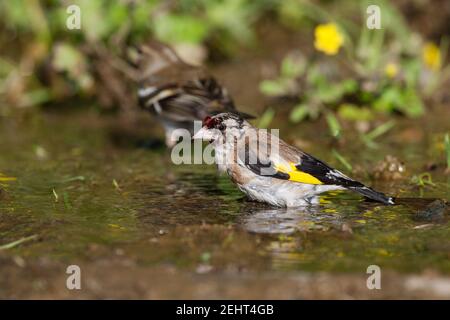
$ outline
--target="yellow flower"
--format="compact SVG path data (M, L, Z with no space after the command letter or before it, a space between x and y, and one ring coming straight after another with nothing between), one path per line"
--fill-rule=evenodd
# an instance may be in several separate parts
M344 41L344 37L340 32L337 25L333 23L324 24L318 25L315 29L315 40L314 45L317 50L323 52L328 55L333 55L337 54Z
M436 71L440 69L441 63L441 54L439 48L434 43L430 42L429 42L427 43L426 43L422 51L422 58L426 66L432 70Z
M394 78L398 73L398 66L394 63L388 63L385 68L385 74L390 78Z

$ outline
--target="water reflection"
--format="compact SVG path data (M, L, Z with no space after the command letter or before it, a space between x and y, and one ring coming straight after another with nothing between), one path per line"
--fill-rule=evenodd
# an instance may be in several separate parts
M242 217L240 222L243 228L250 232L256 233L273 234L290 234L299 231L305 231L313 229L324 229L334 225L339 225L342 218L336 210L324 207L320 205L313 205L295 208L278 208L268 207L255 209L247 211Z
M397 216L405 208L401 206L387 207L378 203L369 201L344 193L329 193L321 196L318 200L318 204L294 208L275 208L262 205L250 207L244 205L241 209L241 217L240 222L243 228L249 232L265 234L289 234L297 232L312 231L325 231L331 229L343 230L353 225L361 226L365 224L367 220L379 220L382 215L384 220L387 214L391 213Z

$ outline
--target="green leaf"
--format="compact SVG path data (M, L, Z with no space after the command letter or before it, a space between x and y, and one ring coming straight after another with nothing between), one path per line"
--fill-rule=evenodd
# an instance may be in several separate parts
M68 210L72 209L72 204L70 203L69 194L66 192L64 192L63 195L63 199L65 208Z
M363 142L367 145L367 147L375 149L379 146L373 140L384 134L395 126L395 121L391 120L377 127L368 133L366 134L361 135L361 138Z
M309 113L309 109L307 105L305 104L298 104L298 105L294 107L290 114L290 120L295 123L301 122L303 120L307 117Z
M33 240L37 238L39 236L35 235L33 235L31 236L25 237L7 244L3 245L0 246L0 251L3 250L11 249L25 242Z
M48 101L52 98L51 97L49 90L46 88L40 88L30 91L28 91L22 98L21 106L24 107L39 105Z
M111 30L108 24L108 21L105 16L105 9L103 6L101 1L82 0L78 0L78 4L81 10L81 29L84 34L89 41L94 42L104 38Z
M236 39L241 42L252 42L254 37L251 25L257 15L258 8L253 5L251 1L243 0L228 0L226 1L207 1L206 13L208 23L217 29L225 31Z
M332 152L332 153L337 160L349 171L352 172L353 169L351 164L336 150L333 147Z
M412 87L410 88L417 87L417 86L419 79L422 65L420 60L418 59L413 59L406 62L402 65L402 69L406 80L407 87Z
M340 101L345 93L345 86L341 85L329 84L323 84L318 87L317 94L317 98L319 98L322 102L327 103L336 103Z
M284 0L280 2L278 9L278 13L280 16L279 21L289 27L297 29L305 22L307 17L304 9L300 1L294 0Z
M403 100L403 104L399 106L398 105L398 109L405 113L408 117L415 118L416 118L424 114L425 109L424 108L423 103L421 99L414 89L410 89L404 92Z
M373 115L372 111L368 108L363 107L359 107L355 105L351 104L343 104L339 106L338 111L338 115L342 118L347 120L356 121L369 121L373 119Z
M260 83L260 84L259 88L262 93L269 96L281 96L285 94L286 93L286 89L281 81L277 80L265 80Z
M395 126L395 121L391 120L377 127L365 135L368 139L373 140L384 134L390 130Z
M132 11L133 15L131 21L133 25L135 31L140 32L150 29L151 25L151 19L149 18L151 13L154 9L154 8L157 4L157 2L151 1L146 1L142 2L142 0L137 7L136 5Z
M358 82L352 79L346 79L341 83L342 89L347 94L356 92L358 88Z
M339 83L329 83L325 81L318 82L317 96L322 102L327 103L338 103L343 97L346 94L355 92L357 90L358 86L357 82L351 79L347 79Z
M183 15L170 14L158 16L155 20L154 25L155 33L158 39L164 41L171 43L195 43L193 44L201 43L206 38L208 31L208 26L205 22L193 16Z
M287 56L289 57L284 58L281 65L281 76L284 77L291 78L295 78L301 76L304 72L306 68L306 62L305 60L295 59L292 57Z
M60 43L55 46L54 53L53 63L56 70L60 71L64 71L73 72L77 67L83 59L83 57L77 49L70 45L65 43Z
M432 181L432 177L430 173L426 172L425 172L418 175L414 175L411 179L411 183L415 184L416 185L421 188L426 187L434 187L437 185Z
M0 4L0 10L2 19L11 27L18 28L25 30L29 30L33 28L32 27L29 22L29 18L27 12L27 3L24 1L2 1Z
M381 95L373 104L373 108L377 111L385 113L390 113L398 107L403 105L403 99L401 89L397 87L390 87L385 90Z
M378 148L378 144L376 143L372 140L368 139L365 135L361 135L361 138L364 144L369 148L374 149Z
M333 113L329 112L326 114L326 118L327 122L330 132L331 135L336 138L340 135L341 129L340 123Z
M200 258L203 263L208 263L210 261L211 257L211 253L209 252L203 252Z
M447 133L444 138L444 142L446 155L447 169L450 169L450 138L448 133Z
M271 108L268 108L261 117L260 122L259 120L258 127L261 128L266 128L269 126L273 119L275 115L275 111Z

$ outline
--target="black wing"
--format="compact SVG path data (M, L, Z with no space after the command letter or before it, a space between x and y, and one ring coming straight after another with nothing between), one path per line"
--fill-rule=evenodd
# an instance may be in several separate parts
M339 171L332 168L323 162L301 151L286 145L286 149L290 152L291 160L293 151L299 155L300 163L295 165L294 168L284 168L280 170L278 165L272 161L268 155L259 153L247 146L244 151L239 153L240 163L256 174L284 180L288 180L299 183L313 184L334 185L340 186L359 193L370 199L381 202L385 204L394 204L393 199L361 183L350 178Z
M301 156L301 163L295 166L297 169L313 176L326 185L338 185L357 192L370 199L381 202L385 204L394 204L393 198L366 186L360 182L353 180L339 171L332 168L323 162L305 153Z

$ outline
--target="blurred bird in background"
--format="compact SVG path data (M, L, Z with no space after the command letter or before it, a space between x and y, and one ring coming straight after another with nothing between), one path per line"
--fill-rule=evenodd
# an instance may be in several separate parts
M244 118L254 118L249 115L236 110L234 103L227 90L218 83L215 78L210 75L202 68L184 62L170 47L158 42L153 42L137 47L137 54L132 63L138 72L138 97L140 107L154 114L164 127L165 131L165 142L168 147L173 147L177 142L172 136L174 130L180 128L187 129L194 136L194 120L202 121L206 116L210 116L225 112L234 112Z

